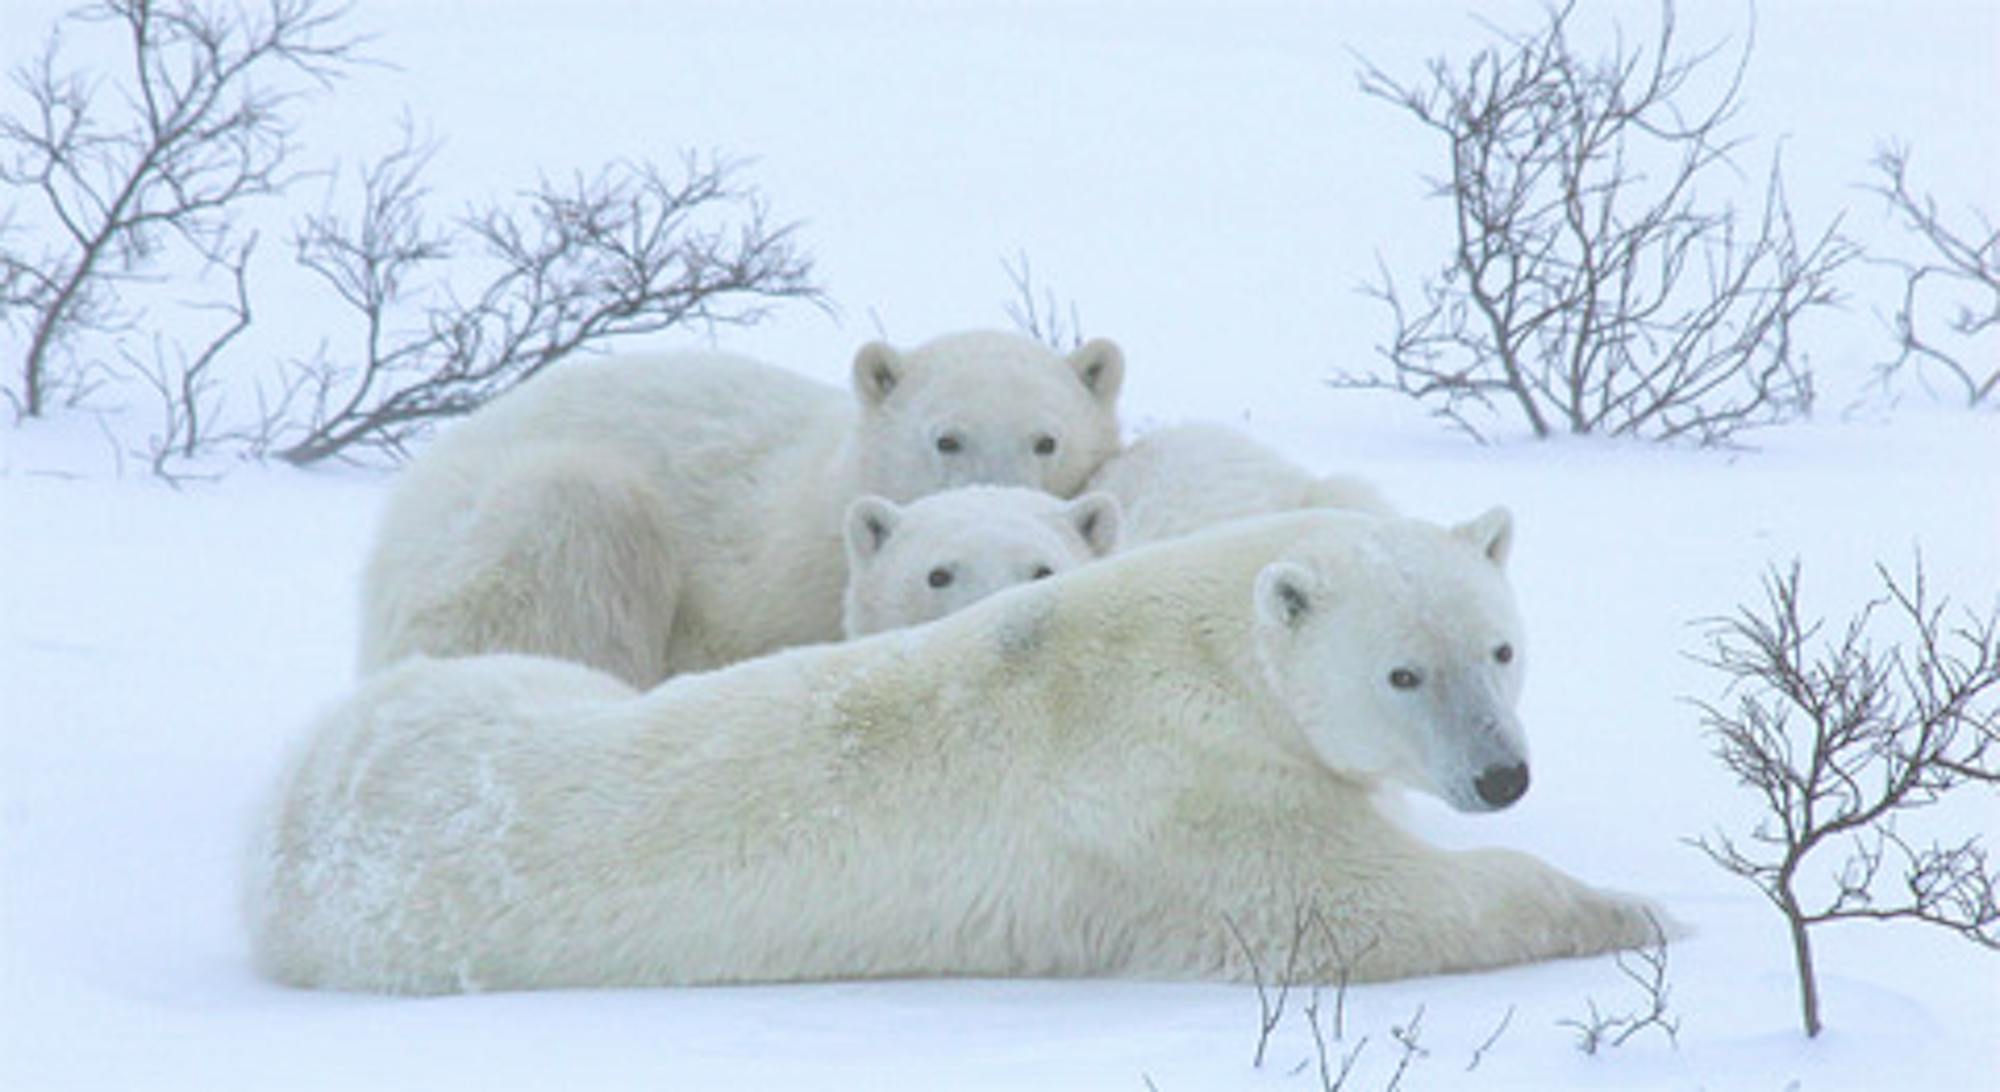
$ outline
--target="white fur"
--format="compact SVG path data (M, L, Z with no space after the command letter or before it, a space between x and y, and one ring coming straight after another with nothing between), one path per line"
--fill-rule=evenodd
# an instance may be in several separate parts
M973 486L932 494L905 506L871 495L851 504L846 519L848 577L842 630L850 638L934 620L1013 585L1054 575L1111 552L1118 542L1118 503L1106 494L1087 494L1069 502L1040 491L1016 487Z
M1475 767L1520 753L1512 705L1524 659L1497 664L1492 649L1522 640L1503 574L1509 523L1501 510L1456 529L1337 511L1277 515L1144 549L1008 590L927 626L786 652L712 673L678 677L644 695L583 666L519 656L413 660L380 673L318 722L252 860L252 938L262 971L289 984L401 992L931 975L1107 975L1240 980L1285 964L1303 920L1320 923L1298 955L1297 977L1378 979L1602 952L1653 938L1645 904L1592 889L1518 852L1440 852L1397 828L1369 802L1379 778L1406 780L1463 806ZM1412 665L1426 672L1422 689L1393 690L1384 673Z
M839 638L843 587L842 515L851 500L868 492L904 502L935 490L979 482L1029 486L1069 496L1117 445L1116 400L1123 360L1110 342L1091 342L1064 359L1027 338L997 332L948 336L904 353L875 342L856 353L853 396L747 359L716 355L585 360L559 365L500 398L450 431L409 468L389 504L364 577L360 664L364 673L409 655L520 651L577 660L643 686L675 673L726 664L785 646ZM959 450L938 450L946 435Z
M1190 424L1151 431L1105 462L1085 488L1109 493L1118 499L1124 516L1122 539L1126 548L1172 538L1244 517L1312 507L1343 508L1389 515L1395 512L1370 482L1346 475L1316 476L1237 430L1218 425Z

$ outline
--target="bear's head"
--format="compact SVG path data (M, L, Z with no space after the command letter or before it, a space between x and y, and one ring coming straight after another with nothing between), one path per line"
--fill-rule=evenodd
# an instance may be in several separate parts
M1094 339L1064 357L1026 336L997 332L970 332L941 337L904 352L877 341L861 347L853 363L853 386L860 405L857 458L862 489L902 504L939 490L977 484L1020 486L1071 497L1120 443L1115 403L1123 377L1123 354L1110 340Z
M1050 576L1114 550L1118 539L1119 513L1117 502L1107 494L1092 493L1068 502L1041 491L1012 487L975 486L932 494L903 507L878 496L862 496L849 506L844 524L849 574L843 624L849 638L937 619L1008 587Z
M1357 517L1360 535L1342 534L1334 547L1316 550L1310 538L1260 569L1253 589L1255 647L1263 672L1319 757L1330 769L1370 779L1388 778L1434 794L1461 811L1493 811L1513 804L1528 787L1527 746L1516 711L1525 665L1524 635L1504 569L1512 543L1512 519L1506 508L1497 508L1450 530L1414 520Z

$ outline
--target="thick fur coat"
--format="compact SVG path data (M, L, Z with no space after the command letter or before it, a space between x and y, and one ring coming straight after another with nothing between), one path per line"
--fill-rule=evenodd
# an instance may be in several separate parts
M850 638L934 620L1014 585L1051 576L1110 553L1118 545L1118 503L1105 494L1086 494L1068 502L1041 491L1016 487L970 486L932 494L903 507L874 495L857 499L846 516L848 582L844 601L843 632Z
M1181 536L1236 519L1304 508L1343 508L1388 515L1395 511L1370 482L1348 475L1317 476L1238 430L1210 423L1167 427L1146 433L1104 463L1085 488L1108 493L1119 501L1122 513L1121 540L1127 548Z
M1301 977L1379 979L1596 953L1650 941L1653 927L1643 903L1595 890L1515 851L1440 852L1378 813L1370 790L1384 778L1412 784L1471 811L1503 806L1526 787L1526 746L1513 711L1526 651L1503 573L1512 524L1501 509L1454 529L1351 513L1309 512L1243 522L1007 590L933 624L838 645L798 649L642 692L578 665L520 656L412 660L377 674L316 725L256 847L251 870L253 949L267 975L303 986L398 992L793 980L906 975L1091 975L1248 980L1253 965L1282 966L1306 919L1323 924L1298 960Z
M840 638L845 573L842 526L846 506L864 493L906 502L936 490L976 483L1018 485L1071 496L1118 444L1115 403L1124 365L1114 344L1095 340L1065 358L1015 334L971 333L941 338L904 353L875 342L856 354L851 395L752 360L719 355L613 358L560 364L498 399L447 433L410 467L390 500L363 578L360 666L366 673L418 652L439 656L510 650L575 660L643 687L675 673L716 667L791 645Z

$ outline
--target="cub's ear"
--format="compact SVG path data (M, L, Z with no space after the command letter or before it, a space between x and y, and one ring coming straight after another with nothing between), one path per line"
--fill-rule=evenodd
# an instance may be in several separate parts
M857 566L874 558L890 538L902 518L902 510L892 502L880 496L864 495L852 502L845 513L845 544L850 566Z
M855 395L864 407L873 408L881 405L904 379L907 371L907 365L898 352L885 342L873 341L862 346L857 352L852 365L852 384Z
M1452 528L1452 534L1476 548L1498 566L1504 567L1510 555L1513 541L1513 521L1510 511L1503 506L1496 506L1472 520Z
M1082 384L1100 404L1109 407L1115 404L1122 382L1124 367L1122 350L1111 340L1095 337L1069 354L1067 362Z
M1280 561L1267 564L1257 575L1254 593L1256 611L1262 621L1295 629L1314 611L1322 608L1317 580L1309 569L1295 562Z
M1103 492L1091 492L1078 497L1064 505L1063 516L1087 545L1096 557L1106 557L1117 549L1120 537L1121 509L1114 495Z

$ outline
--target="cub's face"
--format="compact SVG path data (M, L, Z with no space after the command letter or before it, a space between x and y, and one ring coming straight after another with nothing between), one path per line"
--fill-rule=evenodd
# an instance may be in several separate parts
M934 620L1015 585L1053 576L1113 550L1118 536L1118 509L1114 499L1099 493L1065 502L1041 491L982 485L933 494L902 508L881 497L860 497L848 510L845 532L849 574L843 626L849 638Z
M1380 521L1360 545L1336 559L1315 559L1310 552L1271 563L1259 575L1255 589L1257 646L1267 677L1323 762L1332 769L1365 777L1393 779L1434 794L1462 811L1492 811L1512 805L1527 789L1529 780L1525 735L1515 713L1527 657L1522 628L1503 569L1512 540L1511 516L1503 508L1448 530L1408 520Z
M853 379L861 410L858 456L865 490L901 504L943 489L979 484L1019 486L1071 497L1118 445L1116 398L1122 379L1122 355L1111 341L1094 340L1064 358L1028 338L1009 334L978 332L941 338L905 353L875 342L856 354Z

